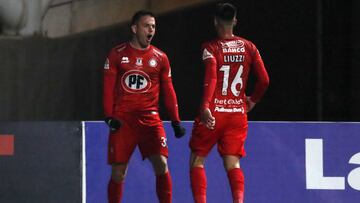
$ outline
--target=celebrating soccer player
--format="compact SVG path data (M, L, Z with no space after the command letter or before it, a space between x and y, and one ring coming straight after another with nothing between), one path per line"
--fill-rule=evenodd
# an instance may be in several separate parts
M215 14L214 23L218 35L217 39L203 44L202 49L203 53L202 58L205 68L205 75L202 102L199 116L195 120L190 143L190 147L192 151L190 161L190 171L191 185L194 199L196 203L206 203L206 176L204 168L204 164L206 157L214 145L217 144L219 153L222 157L224 166L228 177L234 203L242 203L244 196L244 176L240 164L240 158L245 156L244 144L247 134L247 114L261 98L268 86L269 82L268 75L260 55L255 45L251 42L243 38L233 35L233 28L237 22L236 16L237 10L234 6L228 3L218 4ZM257 79L253 93L248 98L245 93L248 77L250 71L254 72Z
M172 83L170 65L166 54L150 44L155 32L156 26L154 14L148 11L139 11L133 16L131 26L132 38L129 42L121 44L113 48L109 54L104 67L104 79L103 94L104 112L106 117L105 121L110 129L108 152L108 161L112 168L112 172L108 187L108 203L118 203L121 201L123 189L123 183L126 173L129 160L136 146L138 146L143 157L149 159L153 166L156 177L156 191L160 203L170 203L172 196L172 184L167 163L168 151L167 140L162 122L159 116L158 110L159 94L162 93L165 105L171 119L174 132L176 137L182 137L185 133L185 129L180 125L180 121L176 95Z

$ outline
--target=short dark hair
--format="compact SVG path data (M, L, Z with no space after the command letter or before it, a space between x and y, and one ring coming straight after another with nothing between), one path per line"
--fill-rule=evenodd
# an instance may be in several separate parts
M155 18L154 12L153 14L151 11L145 10L140 10L138 11L134 14L132 18L131 25L134 25L138 23L139 19L143 16L150 16Z
M215 13L215 17L221 20L226 21L230 21L236 16L237 12L237 8L231 4L229 3L219 3L217 6Z

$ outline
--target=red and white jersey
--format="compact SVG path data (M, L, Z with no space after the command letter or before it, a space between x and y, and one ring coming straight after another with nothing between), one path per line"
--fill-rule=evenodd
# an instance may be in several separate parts
M211 112L228 113L246 113L246 97L245 92L250 71L254 71L257 80L253 94L251 94L251 100L254 102L258 102L266 90L268 85L269 78L258 50L253 43L240 37L236 36L230 39L217 39L203 44L202 48L203 54L202 58L205 65L204 93L203 98L202 108L210 108Z
M134 49L129 43L123 43L110 51L104 67L104 96L103 100L104 104L104 110L105 116L111 117L118 112L147 111L157 111L158 107L160 88L165 94L170 94L169 98L165 98L165 100L170 100L167 105L171 117L176 120L178 119L177 105L176 96L172 85L170 64L166 54L155 47L151 45L145 50Z

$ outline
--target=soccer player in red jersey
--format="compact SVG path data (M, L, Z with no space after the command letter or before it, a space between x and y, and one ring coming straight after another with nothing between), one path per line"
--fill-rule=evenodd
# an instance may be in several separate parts
M123 184L127 169L129 160L136 146L138 146L144 159L147 158L152 164L156 177L156 191L160 203L170 203L172 196L172 186L171 177L168 170L167 159L168 155L167 140L162 122L159 116L158 110L159 94L162 93L165 105L171 119L174 132L176 137L181 137L185 134L185 130L180 124L176 94L172 85L171 72L169 61L165 53L150 44L155 32L155 19L154 14L148 11L140 10L133 16L131 26L132 38L129 42L121 44L112 49L109 54L104 67L104 77L103 96L104 112L106 117L105 121L108 125L110 129L108 152L108 161L112 168L112 172L108 187L108 199L109 203L120 203L123 190Z
M190 144L191 151L190 164L190 173L191 185L194 199L196 203L206 203L206 176L204 168L204 164L206 157L214 145L217 144L218 151L222 157L224 166L227 173L234 203L242 203L244 196L244 176L240 164L240 158L245 156L244 144L247 134L247 114L261 98L268 86L269 82L268 75L260 55L255 45L251 42L243 38L233 35L233 27L237 24L236 15L237 9L232 5L228 3L218 4L215 14L214 23L219 38L203 44L202 48L203 54L203 62L205 66L205 75L202 102L199 116L195 119ZM248 77L250 71L254 72L257 79L254 91L248 98L245 93Z

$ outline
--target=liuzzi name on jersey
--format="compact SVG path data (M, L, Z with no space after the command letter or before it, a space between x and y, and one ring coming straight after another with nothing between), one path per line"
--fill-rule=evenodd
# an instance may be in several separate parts
M230 62L244 62L244 57L245 59L244 55L224 55L224 61L225 63Z

